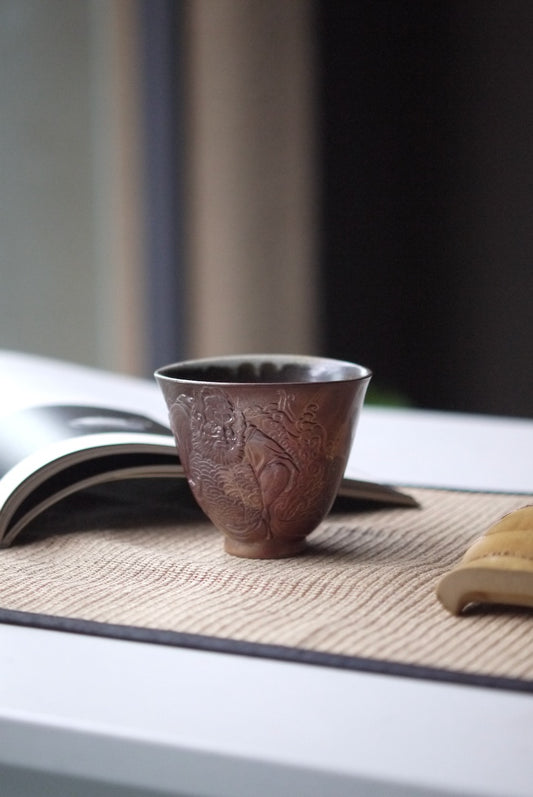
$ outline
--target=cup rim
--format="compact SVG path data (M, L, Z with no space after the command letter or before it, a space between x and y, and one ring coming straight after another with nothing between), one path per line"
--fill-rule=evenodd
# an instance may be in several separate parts
M372 371L366 366L350 361L335 358L312 355L270 354L261 353L259 354L242 354L214 356L188 359L174 362L157 368L154 373L154 377L161 382L177 382L194 385L248 386L322 384L368 381L373 375ZM197 368L205 368L211 366L237 366L249 363L258 365L274 363L281 365L288 365L292 364L310 368L331 368L333 374L331 378L326 378L317 372L317 378L280 380L229 380L197 379L179 375L178 371Z

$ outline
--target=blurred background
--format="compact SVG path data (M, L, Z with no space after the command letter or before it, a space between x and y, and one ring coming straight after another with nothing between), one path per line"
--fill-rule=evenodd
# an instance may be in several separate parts
M533 413L533 100L533 2L525 0L0 0L0 347L51 356L148 377L156 366L185 357L256 351L316 353L360 361L375 372L370 400L417 407L531 417Z

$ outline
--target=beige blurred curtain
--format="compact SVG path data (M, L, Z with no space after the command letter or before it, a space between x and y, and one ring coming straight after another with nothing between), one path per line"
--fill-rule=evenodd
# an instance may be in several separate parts
M315 231L315 167L313 109L312 3L307 0L188 0L185 11L187 152L185 201L188 218L188 321L190 355L195 356L251 351L312 352L318 347Z

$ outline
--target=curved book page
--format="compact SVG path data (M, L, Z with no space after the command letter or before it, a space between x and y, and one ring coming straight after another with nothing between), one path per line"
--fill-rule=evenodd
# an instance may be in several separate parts
M142 415L120 410L81 405L46 405L26 408L0 419L0 545L8 545L24 527L43 510L71 493L99 483L125 478L182 475L172 434L168 428Z

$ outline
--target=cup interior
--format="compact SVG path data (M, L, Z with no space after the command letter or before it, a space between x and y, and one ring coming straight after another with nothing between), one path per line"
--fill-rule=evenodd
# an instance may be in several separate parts
M181 362L161 368L156 372L156 376L171 379L201 383L240 384L273 384L280 383L287 384L349 381L369 378L372 374L366 367L352 363L333 359L316 357L293 357L282 355L255 355L244 357L223 357Z

